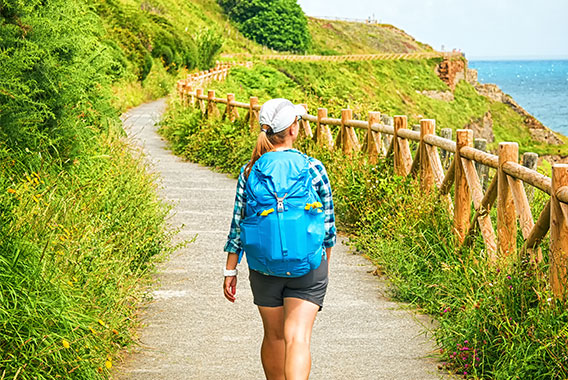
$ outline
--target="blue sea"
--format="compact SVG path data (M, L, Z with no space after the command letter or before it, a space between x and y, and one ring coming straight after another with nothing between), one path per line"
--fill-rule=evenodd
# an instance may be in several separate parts
M510 95L524 108L549 128L568 136L568 60L527 60L491 61L473 60L469 62L469 67L478 70L478 82L483 83L495 83L506 93Z

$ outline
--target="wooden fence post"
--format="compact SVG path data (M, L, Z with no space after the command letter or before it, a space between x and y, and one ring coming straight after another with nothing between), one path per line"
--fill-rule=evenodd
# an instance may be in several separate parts
M380 139L380 135L377 136L377 133L371 129L372 125L380 122L380 112L376 112L370 111L368 114L368 124L366 140L365 147L366 145L366 150L369 156L369 163L373 165L377 164L379 152L379 147L377 142L377 138Z
M475 162L475 166L478 176L480 180L481 187L485 190L487 188L488 182L489 168L485 165L479 162ZM474 148L486 152L487 150L487 140L483 138L475 138L474 143Z
M248 115L249 122L250 132L253 133L257 130L259 121L259 111L254 108L259 104L258 99L258 97L252 96L250 97L249 110L249 117Z
M403 115L396 115L394 118L394 135L391 144L393 144L394 166L395 174L402 176L406 176L409 174L412 163L412 157L409 145L408 140L398 137L398 130L407 128L407 116Z
M188 96L185 103L186 106L193 106L194 102L194 98L193 87L190 83L189 80L186 84L186 93Z
M196 91L196 103L195 105L199 108L203 115L205 112L205 107L204 100L199 97L203 96L203 89L201 88L197 88Z
M380 151L382 156L387 157L391 154L394 153L388 151L394 149L392 143L394 136L389 134L381 134L381 138L379 144ZM381 114L381 122L386 125L394 127L394 118L385 114Z
M422 153L420 157L420 179L421 189L424 191L429 191L434 184L434 169L431 164L430 155L435 153L436 155L438 150L434 151L433 149L428 149L427 145L424 141L424 136L435 134L435 120L429 119L424 119L420 121L421 128L420 131L420 148Z
M330 128L326 125L321 122L322 119L327 118L327 108L318 108L317 116L316 135L316 142L318 145L325 146L329 149L333 149L333 139Z
M235 101L235 95L232 93L228 93L227 96L227 105L225 113L226 118L232 122L233 122L240 117L239 116L238 109L234 106L230 104L231 102Z
M448 169L450 164L450 152L446 151L447 150L442 149L440 153L443 166L446 169ZM451 128L442 128L440 132L440 137L450 140L452 140L452 136L453 132Z
M522 165L532 170L537 170L538 160L538 154L530 152L525 152L522 157ZM528 184L524 185L528 201L532 202L534 195L534 187Z
M503 171L503 165L507 162L511 162L518 163L518 143L504 142L499 144L499 163L498 174L497 222L498 240L498 244L501 255L500 257L507 257L516 253L517 225L516 214L513 195L507 178L507 174Z
M208 90L208 97L207 106L206 117L210 119L213 118L217 118L221 115L220 114L219 110L215 101L215 90Z
M561 188L568 188L568 164L555 164L552 169L551 203L550 218L550 280L552 289L555 297L562 299L566 296L568 259L568 205L560 202L556 195Z
M312 138L313 138L313 134L308 120L301 119L299 123L300 130L303 131L305 137ZM303 106L306 111L306 114L308 111L308 105L306 104L301 104L299 105Z
M184 106L187 106L191 101L192 96L191 98L192 87L188 81L186 81L183 87L183 91L184 95L183 102Z
M339 136L338 135L337 145L341 145L343 153L347 155L347 156L351 156L352 152L356 149L356 143L358 142L353 140L351 131L353 131L351 127L346 126L346 122L352 119L352 109L341 109L341 128Z
M460 152L461 148L468 146L473 146L473 131L468 129L457 129L456 152L454 157L455 183L455 197L454 220L454 228L457 235L460 246L464 241L470 226L471 206L471 191L468 185L467 180L461 160L461 156Z

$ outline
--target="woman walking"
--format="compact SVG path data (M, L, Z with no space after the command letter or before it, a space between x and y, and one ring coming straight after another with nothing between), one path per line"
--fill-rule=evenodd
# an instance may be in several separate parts
M317 312L321 310L328 282L328 265L332 247L335 243L336 233L331 188L323 163L292 148L299 132L299 120L306 111L302 106L295 105L285 99L271 99L261 107L259 118L261 128L251 159L241 170L238 180L235 203L230 232L224 249L227 254L223 288L225 297L231 302L235 301L237 281L237 265L245 252L250 271L249 278L255 304L259 309L264 329L264 335L261 348L261 360L267 380L285 380L308 379L311 367L310 339Z

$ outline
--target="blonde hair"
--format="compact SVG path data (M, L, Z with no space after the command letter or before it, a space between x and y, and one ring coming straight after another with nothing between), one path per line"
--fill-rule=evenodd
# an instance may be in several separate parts
M263 125L259 134L257 138L257 141L252 153L251 159L245 168L244 173L247 180L253 166L258 159L265 153L274 150L274 145L278 145L284 143L289 132L289 127L277 133L273 133L271 127L267 125Z

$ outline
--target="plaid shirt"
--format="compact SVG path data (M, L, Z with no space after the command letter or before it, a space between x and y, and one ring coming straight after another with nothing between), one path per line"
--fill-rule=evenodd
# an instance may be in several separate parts
M325 168L321 162L315 158L309 157L309 170L313 178L312 183L322 202L325 213L325 226L326 234L324 240L324 247L328 248L334 246L336 242L336 229L331 187L329 181ZM241 258L243 251L240 236L240 224L242 220L246 202L245 186L246 182L244 171L245 166L244 164L238 178L233 216L227 241L223 251L230 253L237 253Z

